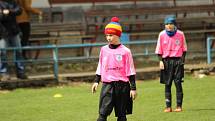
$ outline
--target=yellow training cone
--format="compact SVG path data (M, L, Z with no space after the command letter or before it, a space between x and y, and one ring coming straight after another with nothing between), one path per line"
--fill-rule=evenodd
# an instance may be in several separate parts
M57 98L63 97L62 94L56 94L52 97Z

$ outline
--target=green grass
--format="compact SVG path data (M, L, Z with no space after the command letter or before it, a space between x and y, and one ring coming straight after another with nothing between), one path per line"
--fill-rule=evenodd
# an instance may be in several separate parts
M11 91L0 91L0 120L3 121L96 121L98 111L98 106L99 94L100 90L95 94L91 94L90 89L92 84L86 83L79 84L74 84L70 86L55 87L38 89L19 89ZM184 90L184 103L183 107L184 111L179 113L171 112L173 113L163 113L164 106L164 85L159 84L158 80L150 81L141 81L137 82L138 90L138 97L134 103L134 109L133 114L128 116L128 121L213 121L215 117L215 77L211 76L200 79L189 76L187 76L183 84ZM175 89L174 84L172 89L173 93L173 107L175 107ZM107 121L115 121L114 113L113 112ZM64 97L58 98L52 97L56 94L60 94Z

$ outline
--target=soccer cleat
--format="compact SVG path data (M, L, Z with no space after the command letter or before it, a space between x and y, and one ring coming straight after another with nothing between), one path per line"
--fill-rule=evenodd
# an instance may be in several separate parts
M181 107L177 107L174 111L175 112L181 112L182 110L182 108Z
M170 107L168 107L164 109L164 112L168 113L166 112L172 112L172 108Z

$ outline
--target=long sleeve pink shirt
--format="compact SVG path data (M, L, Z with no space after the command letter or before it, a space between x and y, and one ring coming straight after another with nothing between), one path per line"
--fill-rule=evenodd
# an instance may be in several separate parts
M136 74L133 61L132 55L130 49L129 49L123 45L121 45L115 49L110 49L108 45L106 45L101 48L99 61L97 69L96 74L101 75L101 81L104 82L121 81L128 82L129 80L128 76Z
M166 34L165 30L164 30L160 32L158 39L156 48L155 53L158 54L162 55L162 58L171 57L181 57L183 54L183 52L187 51L187 46L185 37L183 32L179 30L177 30L176 34L174 36L170 37Z

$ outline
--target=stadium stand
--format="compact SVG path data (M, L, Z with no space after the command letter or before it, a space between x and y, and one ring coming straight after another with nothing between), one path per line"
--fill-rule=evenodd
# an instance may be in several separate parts
M116 0L66 0L49 0L52 4L51 8L45 9L42 21L38 19L38 16L32 16L32 31L30 41L32 45L40 45L37 47L41 47L44 49L29 49L29 51L34 51L32 59L28 61L34 63L40 62L43 57L43 50L47 48L56 49L61 48L57 56L59 59L54 62L50 61L51 65L61 65L66 60L71 60L67 58L63 58L64 55L78 61L75 61L82 63L95 56L91 52L93 47L95 48L103 42L103 30L109 19L113 16L119 16L124 30L128 33L129 42L134 44L129 45L137 56L150 52L154 52L154 45L143 45L135 43L137 42L152 42L156 40L159 32L163 29L163 20L166 15L175 14L177 18L178 27L185 32L189 48L189 53L196 52L205 54L206 43L205 42L207 36L211 35L215 36L215 17L214 13L215 9L215 4L214 0L199 1L194 4L191 2L187 4L190 0L187 1L181 0ZM55 6L53 5L60 3L74 3L74 4L86 2L91 3L90 9L84 9L79 6L75 8L73 7L66 10ZM59 68L59 78L68 78L72 80L77 77L94 77L94 72L88 72L61 74ZM68 50L68 54L64 49L69 47L68 46L75 47L79 51ZM33 81L39 78L47 78L48 75L42 76L37 75L32 77ZM74 57L66 55L72 53L80 53L81 51L82 56L74 54ZM52 56L52 53L46 53L45 57ZM114 4L120 1L120 2L124 2L127 4ZM93 67L84 67L85 71ZM69 41L69 43L64 43L65 39ZM138 73L144 71L139 69L138 69ZM187 55L191 58L196 54L192 54L192 56ZM48 77L53 79L53 74ZM0 83L6 85L7 82ZM47 63L47 60L42 61ZM94 49L98 51L98 48ZM45 74L45 71L41 72ZM59 53L62 51L63 54ZM84 53L86 51L89 53ZM97 57L98 53L96 53Z
M165 1L157 0L119 0L124 3L125 1L126 5L113 5L108 3L115 3L120 1L109 0L72 0L74 1L66 0L50 0L51 6L50 10L46 10L43 19L42 23L38 23L38 20L33 20L38 17L33 18L31 41L32 45L55 44L59 44L64 39L71 39L71 43L75 41L79 41L79 43L91 43L98 42L104 37L102 36L104 27L112 16L119 16L121 20L121 23L125 32L129 33L131 41L133 40L150 39L157 39L157 35L163 27L163 20L166 15L173 14L177 16L177 21L179 29L184 30L188 40L205 40L206 37L214 33L214 23L215 19L214 14L215 9L214 4L214 0L210 2L206 2L203 4L198 3L192 4L181 4L180 1L182 0L169 0ZM52 6L59 3L75 3L84 3L82 2L92 3L92 8L84 10L82 7L71 8L63 14L63 19L60 17L56 17L60 20L53 20L52 12L61 11L63 10L57 7ZM69 23L64 19L70 17ZM37 58L39 54L36 54L35 58ZM195 36L197 33L199 36ZM76 15L78 12L78 16Z

